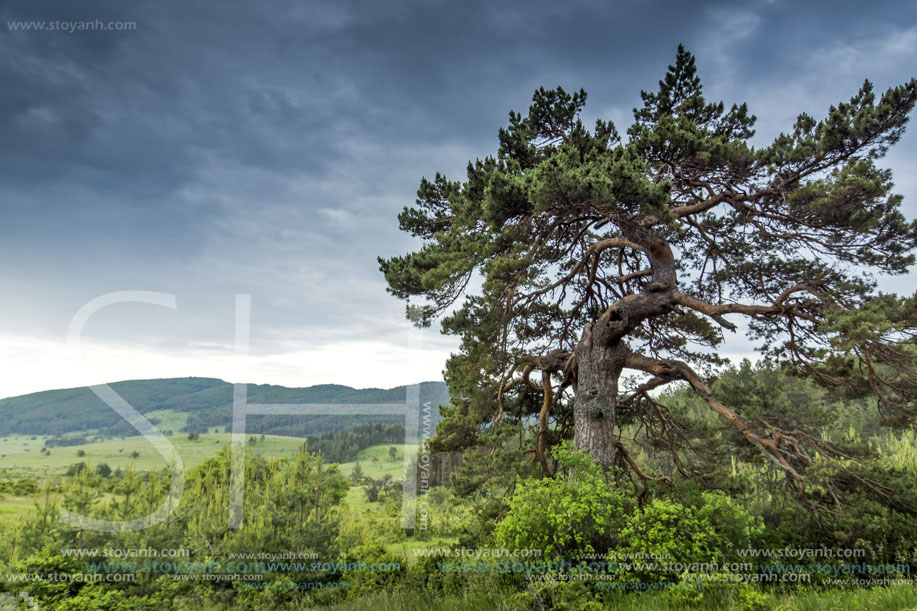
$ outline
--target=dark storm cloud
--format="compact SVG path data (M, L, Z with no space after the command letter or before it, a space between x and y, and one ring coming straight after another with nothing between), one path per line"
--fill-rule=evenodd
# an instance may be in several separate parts
M233 293L252 291L262 338L290 338L316 330L390 338L402 306L385 294L374 256L404 252L412 243L396 230L395 214L412 200L419 177L442 169L458 179L468 159L491 154L509 109L525 110L536 86L588 89L587 119L601 115L626 128L641 88L654 88L680 41L696 52L706 87L733 102L751 93L767 98L763 107L750 100L766 132L784 128L779 88L795 84L799 103L818 102L819 106L794 109L824 113L822 94L837 102L853 90L809 92L807 79L818 56L845 45L856 49L913 27L917 13L914 3L860 3L717 2L275 2L208 1L137 3L14 0L0 5L0 257L0 280L7 289L0 311L33 333L54 337L79 305L105 291L138 288L176 293L189 314L182 323L168 318L146 328L187 341L227 339L214 329L229 327ZM5 23L16 20L96 21L135 21L132 31L82 32L12 31ZM904 81L913 62L873 67L888 80ZM127 314L97 332L122 337L136 321ZM914 159L912 137L903 160Z
M593 2L551 8L498 8L491 3L339 3L320 5L191 2L110 7L65 1L58 3L14 3L4 7L2 19L134 20L138 29L128 32L8 32L3 35L2 96L3 177L6 181L74 178L111 188L130 182L136 191L148 187L159 195L190 179L203 152L250 166L301 172L320 172L341 154L337 144L346 133L366 133L395 147L468 131L479 137L493 135L493 121L503 121L509 103L518 105L544 75L576 82L594 71L636 73L651 54L640 48L640 29L627 14L596 13ZM670 8L656 16L646 13L640 19L663 29L703 18L695 10ZM657 59L670 56L674 42L652 51Z

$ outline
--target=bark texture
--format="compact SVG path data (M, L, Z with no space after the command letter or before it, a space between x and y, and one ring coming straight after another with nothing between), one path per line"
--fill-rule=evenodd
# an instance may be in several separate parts
M626 348L621 341L609 343L609 325L607 320L602 319L587 325L575 352L577 367L577 385L574 414L574 441L578 449L587 453L599 464L605 467L613 466L615 459L615 412L618 382L626 356Z

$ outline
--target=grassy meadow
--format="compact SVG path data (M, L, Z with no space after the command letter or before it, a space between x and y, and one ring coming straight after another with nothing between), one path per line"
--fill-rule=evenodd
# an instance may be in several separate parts
M82 461L90 462L93 467L105 462L114 470L118 468L124 469L131 465L137 470L145 471L167 467L168 463L143 436L108 439L98 442L71 446L50 448L47 454L40 453L45 438L29 436L10 436L0 443L0 453L4 454L1 468L5 476L41 478L63 474L69 466ZM168 437L186 469L193 467L214 456L223 447L231 443L231 434L214 432L200 434L196 440L189 440L187 434L178 434ZM264 456L289 456L295 453L302 444L302 439L267 435L265 440L246 444Z
M114 438L87 444L50 448L47 453L40 452L48 436L11 435L0 439L0 479L42 481L49 477L56 479L64 476L68 468L77 463L85 462L93 468L106 463L112 470L132 468L140 472L166 468L169 464L143 436ZM341 474L349 477L358 462L365 477L380 479L390 476L392 480L403 480L406 466L404 444L379 444L361 450L356 461L341 463L338 468ZM215 430L192 440L184 433L168 436L186 470L190 469L213 457L223 448L231 444L231 434ZM290 457L296 454L304 442L301 438L272 435L256 435L253 442L250 435L246 440L246 447L264 457ZM0 494L0 522L11 520L35 509L32 495ZM369 503L362 488L354 486L347 493L345 505L366 511L379 511L379 504ZM158 426L162 431L181 426L184 415L166 411L158 416L162 421ZM416 446L407 450L409 459L416 454ZM392 459L389 452L390 447L396 447L396 458Z

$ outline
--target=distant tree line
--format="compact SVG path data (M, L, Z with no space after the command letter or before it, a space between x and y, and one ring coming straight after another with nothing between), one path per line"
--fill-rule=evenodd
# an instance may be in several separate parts
M65 447L81 445L85 445L92 442L86 435L79 435L77 436L55 437L45 440L44 445L49 448L52 447Z
M246 419L246 433L274 435L306 438L307 437L329 433L333 434L344 430L351 429L360 424L371 423L393 424L403 420L403 417L385 415L377 416L331 415L325 416L266 415L262 416L251 416ZM182 431L189 433L205 433L216 427L229 431L232 420L232 408L224 410L190 414Z
M359 451L371 446L386 443L404 443L405 430L403 425L397 424L373 423L358 426L349 431L336 433L327 432L320 435L307 437L307 446L309 451L321 455L327 462L351 462L356 460Z

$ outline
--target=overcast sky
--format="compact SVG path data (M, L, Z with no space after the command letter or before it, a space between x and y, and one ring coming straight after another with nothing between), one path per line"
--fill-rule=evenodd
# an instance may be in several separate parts
M830 104L849 98L867 77L881 90L915 76L917 61L917 3L911 2L687 2L317 2L163 1L152 3L0 0L0 346L0 396L125 379L196 375L296 386L333 382L359 387L396 385L440 378L445 359L457 343L434 330L414 333L403 319L404 304L387 294L375 257L404 253L416 245L397 229L396 213L413 202L419 179L439 171L460 179L468 160L492 154L509 109L525 110L537 86L587 89L586 119L611 118L623 133L642 89L653 89L682 42L695 54L708 98L748 103L759 119L756 143L768 142L804 111L821 118ZM142 303L109 305L87 320L81 347L66 344L72 318L85 304L106 293L130 290L175 294L177 310ZM917 213L917 137L912 130L882 163L893 169L910 219ZM135 22L128 31L23 31L15 22L96 21ZM235 294L251 294L251 356L234 355ZM913 275L882 282L887 290L913 290ZM725 350L739 356L750 349L740 338L731 339Z

